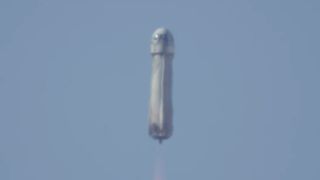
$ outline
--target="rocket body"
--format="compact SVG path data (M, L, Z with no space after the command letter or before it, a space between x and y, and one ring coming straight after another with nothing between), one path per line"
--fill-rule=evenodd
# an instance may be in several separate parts
M162 28L158 28L154 33L152 37L151 44L152 66L151 87L149 113L149 132L150 136L157 140L161 143L163 139L168 139L172 134L173 128L173 124L172 122L173 118L172 95L172 63L174 55L174 42L173 37L169 30Z

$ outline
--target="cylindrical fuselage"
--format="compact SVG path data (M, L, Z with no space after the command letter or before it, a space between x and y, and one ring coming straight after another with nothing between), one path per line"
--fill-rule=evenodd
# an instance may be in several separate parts
M173 38L171 34L168 30L163 28L159 28L153 34L151 43L152 65L151 90L150 98L149 117L149 133L152 137L161 141L168 138L172 135L173 127L172 118L173 120L172 95L172 62L174 55L174 43Z

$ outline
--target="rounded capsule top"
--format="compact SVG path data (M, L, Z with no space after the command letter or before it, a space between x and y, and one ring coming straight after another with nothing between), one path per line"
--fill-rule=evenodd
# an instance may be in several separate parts
M152 36L151 43L151 48L150 48L152 56L153 55L158 54L162 54L173 55L174 53L174 41L173 37L171 33L168 29L164 28L159 28L157 29L156 29Z

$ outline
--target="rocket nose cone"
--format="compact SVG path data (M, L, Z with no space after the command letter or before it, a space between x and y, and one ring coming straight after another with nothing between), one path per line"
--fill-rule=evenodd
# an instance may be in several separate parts
M161 28L156 29L153 34L155 35L156 34L160 34L161 35L170 33L171 34L169 30L163 27L159 27Z
M157 42L162 41L173 42L173 38L172 34L168 29L164 28L160 28L156 29L152 36L153 37L151 38Z
M153 54L160 53L164 53L173 54L174 52L174 40L172 34L168 29L164 28L160 28L156 29L152 36L151 45L151 53Z

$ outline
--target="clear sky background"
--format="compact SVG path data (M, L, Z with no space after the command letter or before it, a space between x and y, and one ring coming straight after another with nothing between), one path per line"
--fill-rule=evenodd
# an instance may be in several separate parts
M189 1L169 0L114 1L104 0L28 0L0 0L0 180L152 180L158 144L148 136L148 103L150 87L151 61L149 46L152 32L163 25L171 30L176 40L176 55L174 61L174 133L171 139L164 142L161 152L165 162L167 180L313 180L320 179L320 43L320 3L316 0L272 0L266 1L244 0Z

